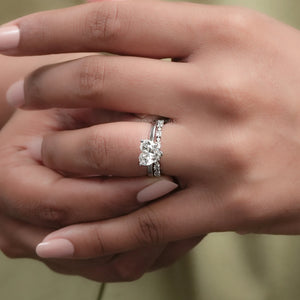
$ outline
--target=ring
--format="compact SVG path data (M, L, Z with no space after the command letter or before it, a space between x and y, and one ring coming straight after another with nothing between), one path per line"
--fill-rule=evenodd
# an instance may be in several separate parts
M157 120L152 126L149 139L141 140L140 145L141 154L139 156L139 166L148 166L148 176L154 177L153 176L157 177L161 176L160 163L160 159L163 153L160 149L161 147L161 143L162 129L165 122L164 120Z

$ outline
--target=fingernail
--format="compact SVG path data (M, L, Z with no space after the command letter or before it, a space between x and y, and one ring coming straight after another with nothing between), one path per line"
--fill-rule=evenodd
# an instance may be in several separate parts
M5 51L13 49L18 47L20 39L20 31L18 26L13 25L11 26L6 26L0 27L0 51Z
M24 88L24 80L20 80L11 85L7 91L6 95L6 99L9 104L15 107L19 107L23 105L25 103Z
M137 198L138 202L148 202L159 198L169 193L177 188L178 186L177 184L171 181L167 180L160 180L148 186L142 190L137 194Z
M47 242L43 242L39 244L36 248L36 252L39 257L44 258L63 258L72 257L75 251L74 246L69 240L63 239L54 239Z
M37 161L42 161L42 153L41 153L43 138L41 137L36 137L30 141L27 145L27 148L32 158Z

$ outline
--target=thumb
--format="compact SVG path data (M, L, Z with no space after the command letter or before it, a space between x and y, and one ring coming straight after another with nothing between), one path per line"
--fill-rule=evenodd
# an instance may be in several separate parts
M128 215L99 222L80 224L67 227L57 231L47 236L41 244L36 249L38 255L45 258L59 258L86 259L114 254L121 253L140 248L159 245L173 241L186 239L198 236L202 233L216 231L223 226L219 223L224 220L223 211L219 209L210 201L198 202L196 206L191 204L196 201L189 201L193 198L193 193L182 190L175 194L152 203Z

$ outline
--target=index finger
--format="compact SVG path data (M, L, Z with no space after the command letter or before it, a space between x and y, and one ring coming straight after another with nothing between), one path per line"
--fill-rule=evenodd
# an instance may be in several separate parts
M202 10L197 7L201 5L191 4L159 2L104 1L85 4L69 8L38 13L21 18L7 26L0 27L0 51L5 54L12 55L34 55L70 52L95 51L102 51L121 54L160 58L165 57L186 57L191 53L199 36L199 30L191 30L193 23L198 20L205 23L208 19L207 14L208 6L201 6Z

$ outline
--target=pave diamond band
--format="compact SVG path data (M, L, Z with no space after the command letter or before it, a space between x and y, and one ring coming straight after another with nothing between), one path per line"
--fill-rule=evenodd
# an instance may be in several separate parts
M161 176L160 163L160 159L163 154L161 150L161 143L162 129L165 122L164 120L157 120L152 126L150 134L150 138L145 140L141 140L140 147L141 153L139 156L139 166L148 166L148 176L153 176L157 177Z

